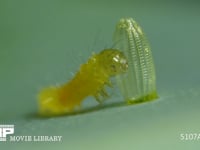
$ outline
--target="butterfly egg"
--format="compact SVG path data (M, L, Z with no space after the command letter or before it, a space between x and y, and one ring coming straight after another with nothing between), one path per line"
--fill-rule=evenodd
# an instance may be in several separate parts
M157 98L156 86L156 82L155 69L151 50L148 42L144 33L138 23L131 18L122 18L116 26L116 28L114 34L114 40L113 40L115 44L114 48L119 49L123 52L126 57L128 62L128 66L129 66L126 74L121 74L116 77L117 81L117 82L126 101L131 104L133 103L152 100L156 98Z

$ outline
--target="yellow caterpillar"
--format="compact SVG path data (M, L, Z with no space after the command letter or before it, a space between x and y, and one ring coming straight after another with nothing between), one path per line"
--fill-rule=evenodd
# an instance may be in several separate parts
M40 92L38 97L39 101L39 113L42 115L59 115L71 112L73 112L76 107L80 107L81 103L86 97L90 96L94 96L98 102L102 101L100 97L104 98L108 96L107 92L105 90L105 85L111 86L110 77L118 75L127 71L128 65L127 60L122 52L118 50L114 49L105 49L98 54L94 54L85 64L81 65L79 70L74 77L74 78L67 83L58 87L49 87L44 89Z

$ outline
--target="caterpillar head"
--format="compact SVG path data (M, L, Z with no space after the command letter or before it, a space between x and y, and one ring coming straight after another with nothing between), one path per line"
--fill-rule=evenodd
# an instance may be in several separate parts
M109 76L114 76L119 74L124 73L126 72L128 68L128 64L127 60L125 56L121 51L114 49L107 49L103 50L100 54L99 52L99 58L100 64L101 64L103 68Z

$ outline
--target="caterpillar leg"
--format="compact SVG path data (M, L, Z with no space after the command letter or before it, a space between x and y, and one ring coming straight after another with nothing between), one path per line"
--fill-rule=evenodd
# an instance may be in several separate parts
M102 97L104 98L108 98L109 96L105 89L101 89L101 91L99 92Z
M101 90L97 92L94 96L97 101L101 104L102 103L106 100L106 98L110 97L109 96L105 89L103 87Z
M105 86L106 85L109 87L113 87L113 83L112 85L111 80L110 82L109 80L105 82Z

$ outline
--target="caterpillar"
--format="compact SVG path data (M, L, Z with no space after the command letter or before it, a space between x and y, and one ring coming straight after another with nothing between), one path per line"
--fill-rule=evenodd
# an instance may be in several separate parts
M59 115L69 113L74 111L77 107L81 107L81 104L85 98L89 96L93 96L101 104L105 98L109 96L105 89L105 86L112 86L110 79L112 77L120 74L125 73L128 67L128 63L124 53L116 49L103 49L99 54L94 54L90 57L86 63L81 65L79 70L72 79L68 82L62 85L58 86L54 86L45 88L40 91L38 96L39 110L40 115Z

